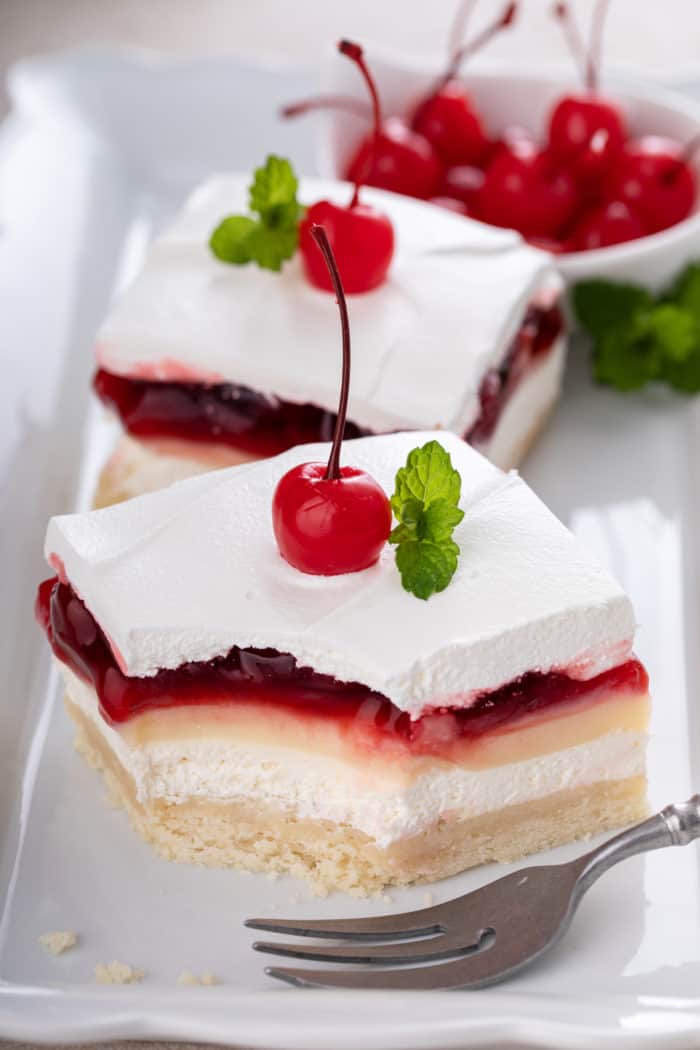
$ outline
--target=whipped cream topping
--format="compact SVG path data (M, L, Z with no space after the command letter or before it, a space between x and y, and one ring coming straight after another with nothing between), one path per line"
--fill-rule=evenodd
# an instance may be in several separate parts
M443 443L461 476L464 519L453 535L461 550L458 570L446 590L423 602L403 590L389 545L376 565L362 572L334 577L308 576L289 566L278 553L271 525L271 501L278 479L296 463L328 460L328 444L296 447L275 458L196 476L163 490L103 510L52 518L45 543L46 557L59 556L70 581L97 620L130 676L145 676L192 661L205 661L228 651L232 646L270 648L293 654L301 665L377 690L413 716L434 705L467 706L479 692L494 689L528 671L562 669L586 678L623 661L629 652L635 625L631 604L621 589L515 473L505 475L453 434L413 432L359 439L344 443L342 461L369 471L390 495L396 473L412 448L434 438Z
M545 797L556 792L644 775L646 733L618 728L597 738L547 754L481 770L437 764L412 777L396 779L389 764L385 778L374 767L371 778L356 767L335 758L309 754L287 747L258 746L210 737L132 744L100 717L94 691L64 667L69 696L91 720L134 781L138 800L145 804L161 800L178 805L194 799L230 802L242 799L289 810L295 816L347 825L365 832L382 848L432 827L439 818L456 814L474 817Z
M547 255L528 246L516 233L486 226L427 204L382 191L363 189L363 200L390 214L398 242L388 281L372 292L348 297L353 339L353 378L348 419L374 430L446 428L462 434L478 416L478 386L485 371L502 359L521 322L527 304L540 289L560 286ZM98 335L97 355L100 366L114 373L147 379L239 383L274 398L336 410L340 375L340 331L335 297L313 287L304 277L298 255L277 274L252 265L233 266L217 261L208 248L209 234L226 214L248 211L249 175L215 176L193 193L172 228L152 246L143 270L109 315ZM308 204L323 198L346 204L353 191L347 183L304 178L299 199Z

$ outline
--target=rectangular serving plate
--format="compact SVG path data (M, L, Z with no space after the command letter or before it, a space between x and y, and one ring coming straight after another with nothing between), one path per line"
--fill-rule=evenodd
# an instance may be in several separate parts
M196 181L215 169L252 167L270 150L293 157L299 170L313 171L313 137L275 123L278 102L308 91L308 78L226 62L174 64L143 56L91 52L34 59L15 68L10 82L16 109L0 134L0 276L8 295L0 318L4 381L0 419L3 580L0 631L5 687L0 693L0 1037L43 1041L119 1038L171 1038L264 1047L343 1048L473 1047L513 1041L549 1048L700 1046L700 884L697 849L667 850L622 864L591 891L563 944L524 975L492 990L460 994L312 993L279 987L267 978L241 921L250 914L322 917L392 912L450 898L487 882L509 868L496 866L367 902L336 895L321 900L296 881L174 865L160 859L130 831L124 813L108 808L99 779L74 753L57 683L31 612L35 585L46 573L40 550L48 514L88 506L94 478L114 439L114 428L89 395L93 333L112 296L138 269L148 244ZM654 392L625 397L592 386L584 350L575 346L560 407L523 473L545 500L609 566L633 598L640 622L638 653L650 669L655 699L649 760L651 805L658 807L700 788L700 736L697 704L698 570L697 561L699 412L694 401ZM117 959L145 970L140 985L104 988L94 984L95 965ZM37 942L42 932L68 928L79 933L78 947L54 959ZM216 973L219 987L183 988L176 979L184 971ZM581 845L542 855L541 861L574 857Z

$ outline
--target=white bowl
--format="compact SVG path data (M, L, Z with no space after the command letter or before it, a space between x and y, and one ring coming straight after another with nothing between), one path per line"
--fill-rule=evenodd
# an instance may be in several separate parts
M592 277L638 283L655 290L664 287L686 263L700 259L700 213L696 204L696 211L685 220L661 232L615 246L591 251L571 253L555 258L561 274L569 284ZM486 72L464 74L465 85L492 136L515 124L531 131L540 142L544 140L549 110L562 95L577 90L576 79L509 73L495 68ZM603 92L618 103L625 113L631 135L652 134L668 136L683 143L700 133L700 106L682 95L660 87L639 86L628 80L608 80L603 86ZM395 114L405 116L434 82L439 70L370 47L365 49L368 61L378 84L384 115ZM324 114L319 145L319 162L322 174L335 177L343 176L345 165L368 128L365 120L341 111ZM323 90L365 99L367 94L355 67L345 58L334 52L323 65ZM700 191L700 150L693 161Z

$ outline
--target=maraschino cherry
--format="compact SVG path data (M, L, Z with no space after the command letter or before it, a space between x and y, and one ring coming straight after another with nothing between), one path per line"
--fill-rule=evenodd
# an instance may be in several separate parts
M642 237L646 231L638 215L623 200L613 200L602 205L598 205L582 215L571 232L569 238L569 250L580 251L588 251L611 246Z
M342 206L324 199L309 207L300 226L300 251L306 276L313 285L326 291L334 291L332 276L312 234L315 226L323 226L331 244L345 291L350 294L364 293L376 288L385 280L394 253L394 230L387 215L375 208L360 202L359 194L363 181L362 176L357 176L350 205ZM364 61L362 50L358 45L342 40L338 46L341 53L351 58L361 71L368 85L372 99L374 119L374 135L372 140L375 150L381 134L381 116L376 88Z
M575 57L584 67L586 93L565 96L554 107L549 120L548 148L559 161L565 164L583 188L594 191L599 181L621 151L626 137L624 118L618 108L598 95L598 73L600 62L603 28L609 0L598 0L594 13L590 44L588 50L584 49L567 3L557 3L554 10L564 25L569 43Z
M350 378L350 333L347 307L340 275L329 240L323 227L311 226L310 235L318 247L330 274L339 307L342 327L343 359L342 382L336 425L328 463L311 462L295 466L281 478L275 491L272 508L273 529L281 555L296 569L312 575L335 575L356 572L368 568L377 561L390 533L392 513L388 498L379 484L369 474L355 467L340 467L340 453L347 412Z
M398 117L392 117L380 121L380 130L363 139L346 168L345 176L349 181L362 183L409 196L426 199L436 194L441 171L440 162L431 144ZM356 100L340 95L326 95L289 104L280 111L282 117L293 118L318 109L342 109L357 115L364 115ZM338 50L352 58L363 53L358 45L342 40ZM373 102L379 98L373 79L365 67L363 74L369 84Z
M449 167L457 165L476 165L483 161L490 148L490 142L477 113L457 76L459 68L467 58L478 51L499 32L513 23L517 8L516 2L509 2L498 18L468 43L456 49L452 54L448 68L435 85L429 95L420 102L416 108L410 125L431 143L443 164Z
M528 237L558 237L573 217L577 202L577 192L573 177L546 151L542 151L524 139L515 143L509 148L503 147L498 150L486 171L484 182L477 196L476 216L490 224L515 228Z
M684 220L693 211L696 195L696 177L689 161L700 144L700 138L695 137L685 147L671 139L655 136L646 136L627 143L612 170L606 185L610 196L623 202L637 214L649 233L657 232Z

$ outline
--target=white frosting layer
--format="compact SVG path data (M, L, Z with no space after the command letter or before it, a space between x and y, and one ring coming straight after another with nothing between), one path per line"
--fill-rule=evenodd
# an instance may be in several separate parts
M397 249L388 281L370 293L349 297L353 344L353 378L348 419L375 430L446 428L462 434L477 416L479 383L487 368L501 360L522 319L526 305L538 288L557 281L547 255L526 245L516 233L485 226L427 204L370 188L362 196L389 214L395 226ZM247 211L249 174L214 177L194 192L173 227L153 245L142 272L109 315L98 336L98 363L112 372L146 378L235 382L280 399L337 410L340 368L340 327L334 297L309 285L297 256L277 274L254 266L231 266L215 260L208 247L209 234L226 214ZM324 198L343 203L350 199L351 187L341 182L303 179L299 196L306 204Z
M363 572L333 577L308 576L290 567L277 552L271 524L271 502L277 481L295 464L328 459L328 444L294 448L278 457L194 477L166 489L102 510L51 519L44 549L63 560L68 577L110 639L118 659L129 675L141 676L223 654L233 646L270 648L292 653L301 665L376 689L414 717L433 704L467 705L477 692L495 688L529 671L563 668L584 678L621 662L629 652L635 625L631 605L621 589L515 473L506 476L453 434L415 432L360 439L345 443L341 461L367 470L390 494L396 473L412 448L434 437L451 453L453 465L461 473L464 519L453 535L462 550L458 570L447 589L424 603L403 590L389 545L376 565Z
M64 668L71 698L89 716L135 782L138 799L144 803L160 799L177 804L193 799L224 801L243 800L283 807L300 817L345 824L367 833L382 847L431 827L439 817L453 813L474 817L542 798L556 792L644 774L646 734L618 729L592 741L523 761L478 771L455 767L440 767L401 782L389 775L384 782L376 776L376 766L370 782L358 769L340 761L285 748L238 746L215 738L171 741L133 747L98 714L94 692Z

